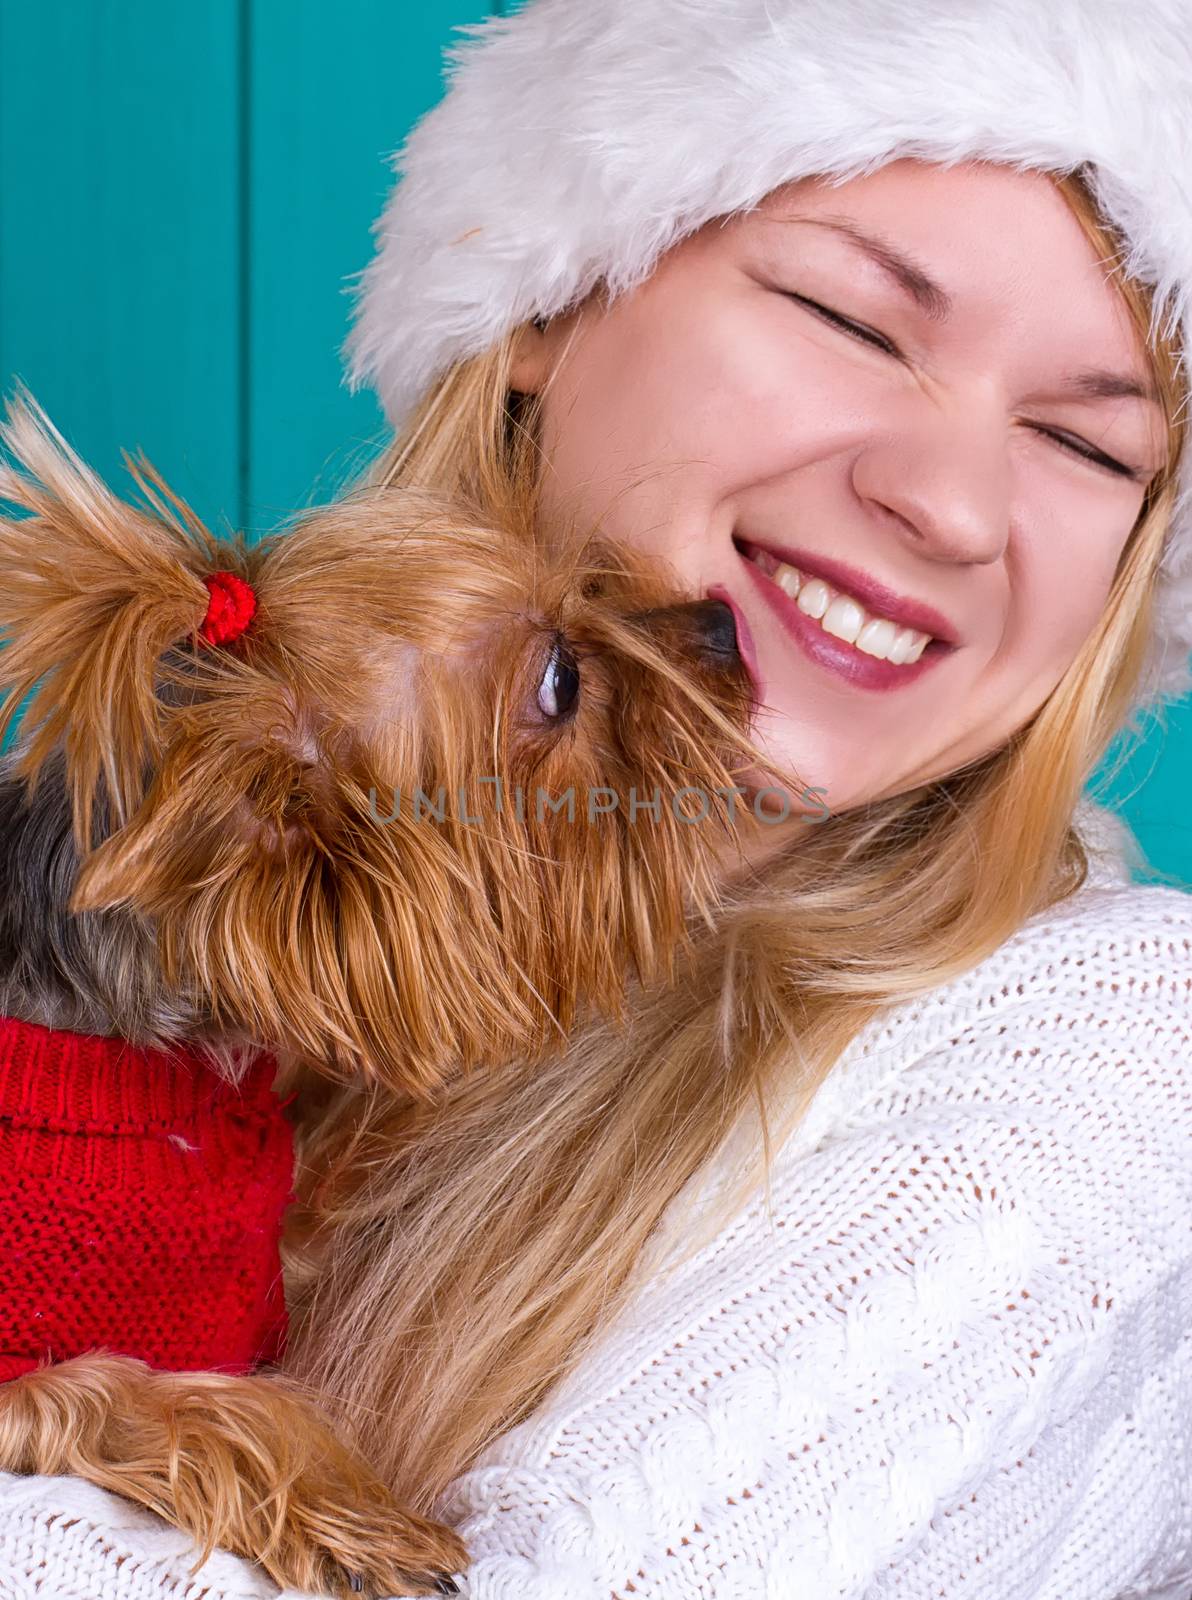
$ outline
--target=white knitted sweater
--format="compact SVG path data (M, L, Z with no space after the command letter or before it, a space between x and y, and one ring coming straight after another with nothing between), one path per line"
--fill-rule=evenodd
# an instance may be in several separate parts
M1034 919L973 972L876 1020L840 1061L774 1169L771 1217L763 1198L674 1275L654 1275L602 1345L539 1413L501 1439L449 1492L440 1511L461 1530L474 1559L461 1593L476 1600L1094 1600L1192 1595L1192 897L1172 888L1134 886L1104 869L1067 905ZM219 1553L191 1580L187 1542L151 1517L74 1480L0 1478L0 1594L7 1600L261 1600L278 1592L256 1569ZM651 1261L660 1268L678 1229L733 1159L731 1151L674 1204Z

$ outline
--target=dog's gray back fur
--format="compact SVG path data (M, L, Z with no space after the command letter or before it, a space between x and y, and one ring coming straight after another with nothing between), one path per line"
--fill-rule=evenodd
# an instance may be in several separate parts
M148 921L122 909L71 915L67 909L78 868L61 752L47 760L32 797L27 799L25 783L14 770L15 752L0 757L0 1014L58 1029L120 1037L139 1045L160 1047L197 1036L202 1027L193 1007L180 996L167 993L162 982L153 927ZM102 799L99 808L101 828L104 821Z

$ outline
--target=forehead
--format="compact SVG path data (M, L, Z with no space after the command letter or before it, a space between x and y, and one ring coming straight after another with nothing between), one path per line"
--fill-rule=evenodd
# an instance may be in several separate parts
M950 167L903 158L845 183L806 178L770 192L753 211L732 217L728 228L781 263L814 250L817 261L848 271L851 280L888 288L889 279L848 233L850 229L889 243L917 263L947 292L955 319L986 317L1046 328L1076 340L1095 339L1103 356L1125 360L1143 354L1127 309L1112 280L1112 262L1104 261L1049 175L986 162L963 162Z

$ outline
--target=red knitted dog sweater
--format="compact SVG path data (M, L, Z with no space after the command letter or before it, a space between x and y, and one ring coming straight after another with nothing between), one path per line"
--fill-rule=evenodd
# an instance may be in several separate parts
M219 1078L196 1052L142 1050L116 1039L55 1030L0 1017L0 1382L42 1364L97 1350L140 1357L159 1369L243 1371L280 1355L286 1327L279 1250L282 1213L292 1196L292 1137L280 1102L272 1090L276 1061L263 1053L237 1087Z

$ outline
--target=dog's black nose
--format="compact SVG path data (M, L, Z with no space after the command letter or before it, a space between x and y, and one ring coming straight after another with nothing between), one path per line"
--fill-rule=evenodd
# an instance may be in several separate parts
M661 635L666 634L682 651L715 664L736 665L740 662L734 615L730 606L722 600L705 599L698 601L678 603L637 613L637 621Z
M718 600L706 600L694 603L690 608L698 636L705 651L712 656L720 656L734 660L739 658L735 619L731 608L726 602Z

